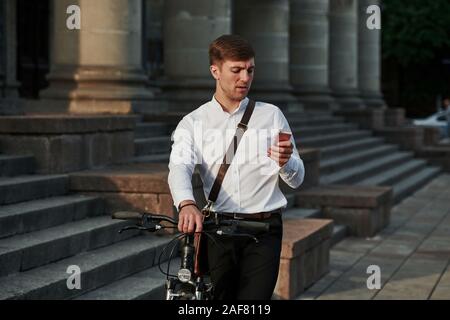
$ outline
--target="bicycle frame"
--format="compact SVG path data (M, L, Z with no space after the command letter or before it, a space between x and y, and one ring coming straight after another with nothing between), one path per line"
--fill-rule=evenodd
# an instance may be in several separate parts
M202 275L195 274L194 267L195 262L194 259L196 251L194 244L194 235L187 235L179 241L184 240L184 242L180 249L181 253L181 264L177 274L177 278L173 277L166 280L166 300L173 300L173 298L184 298L198 300L208 300L212 298L211 289L212 291L212 284L206 284ZM177 287L181 288L177 292Z
M201 300L208 300L212 298L213 286L211 283L205 283L203 275L194 273L195 258L196 250L194 243L194 234L181 234L174 237L164 248L161 252L158 261L158 266L161 272L167 276L166 285L166 300L182 299ZM178 222L173 218L163 215L157 215L134 212L117 212L112 214L112 219L134 220L135 224L131 226L127 226L119 230L119 233L128 230L134 229L153 232L166 228L176 228ZM244 233L237 233L238 227L243 227L258 230L268 230L268 223L238 220L225 220L220 222L216 219L215 221L205 221L203 225L205 230L212 226L213 228L218 229L214 233L218 235L226 235L252 237L257 243L257 238L252 235ZM161 259L166 250L176 240L176 244L183 242L180 248L181 256L181 264L176 276L169 273L172 256L175 246L173 247L168 259L167 273L161 269ZM163 221L169 222L172 226L164 226L159 223ZM211 238L210 232L204 230L201 233ZM211 239L215 242L214 238Z

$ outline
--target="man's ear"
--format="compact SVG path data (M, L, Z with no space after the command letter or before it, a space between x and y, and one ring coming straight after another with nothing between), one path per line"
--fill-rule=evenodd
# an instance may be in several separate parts
M211 65L210 67L210 71L215 80L219 80L220 75L220 71L218 66L216 65Z

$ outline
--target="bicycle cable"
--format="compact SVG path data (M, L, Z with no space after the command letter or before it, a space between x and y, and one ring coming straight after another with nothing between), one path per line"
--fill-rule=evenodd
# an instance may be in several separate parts
M168 270L167 274L161 267L161 259L167 248L173 243L174 243L184 237L185 237L185 234L180 234L182 235L178 235L171 240L163 249L160 253L159 257L158 258L158 267L161 273L162 273L167 276L167 280L169 276L175 277L175 275L171 275L169 272L170 272L169 267L170 269L170 262L173 252L175 245L173 247L170 255L169 256L168 266Z

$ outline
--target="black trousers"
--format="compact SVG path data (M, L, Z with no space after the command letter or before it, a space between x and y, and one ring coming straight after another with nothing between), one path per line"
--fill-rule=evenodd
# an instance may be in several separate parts
M255 235L259 241L257 244L253 239L246 237L224 236L214 236L214 238L220 245L215 244L211 239L207 239L208 262L211 279L214 287L214 300L270 300L272 296L277 280L279 267L283 231L282 226L282 219L280 214L273 214L265 220L254 220L269 223L270 227L268 232L245 232Z

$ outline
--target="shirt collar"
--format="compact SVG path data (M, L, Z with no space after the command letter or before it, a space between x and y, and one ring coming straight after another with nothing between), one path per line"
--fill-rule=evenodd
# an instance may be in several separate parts
M224 111L222 107L218 101L216 99L214 95L213 96L211 102L213 106L213 108L219 112L221 114L226 114L230 116L236 114L242 110L243 111L245 111L246 107L248 104L249 99L247 97L240 101L239 105L230 115L228 112Z

